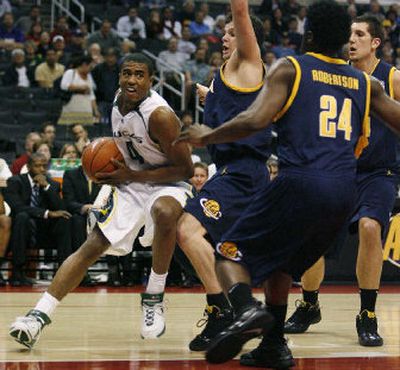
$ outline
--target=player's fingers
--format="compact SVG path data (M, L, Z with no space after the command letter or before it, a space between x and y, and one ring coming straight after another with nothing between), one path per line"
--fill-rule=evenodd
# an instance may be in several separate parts
M113 158L111 159L111 163L113 163L116 167L121 168L125 168L125 164L124 163Z

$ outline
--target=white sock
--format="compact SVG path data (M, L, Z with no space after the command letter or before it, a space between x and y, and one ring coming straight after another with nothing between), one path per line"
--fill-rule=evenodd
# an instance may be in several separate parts
M164 274L156 274L152 268L151 271L146 289L146 293L153 294L158 294L164 292L165 287L166 283L166 279L168 274L168 272Z
M35 308L35 310L39 310L39 311L43 312L50 318L53 313L60 302L55 298L51 295L49 293L45 292L38 302Z

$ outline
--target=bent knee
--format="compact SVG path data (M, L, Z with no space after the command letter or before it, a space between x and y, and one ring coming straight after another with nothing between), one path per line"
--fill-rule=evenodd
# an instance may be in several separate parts
M151 213L154 223L160 227L167 228L176 227L179 218L182 212L182 208L180 204L176 200L172 198L164 198L166 199L159 198L153 205L151 209Z
M370 237L378 236L380 239L381 230L381 226L379 222L373 219L369 218L362 218L359 223L359 232L363 234Z

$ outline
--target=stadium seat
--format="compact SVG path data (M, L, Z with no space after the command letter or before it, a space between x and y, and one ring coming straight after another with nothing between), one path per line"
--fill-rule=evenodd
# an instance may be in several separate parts
M49 116L46 111L37 111L33 112L25 111L19 111L17 115L17 121L20 125L24 125L28 124L34 127L38 127L39 128L43 123L49 119Z
M0 110L0 124L14 124L15 122L15 118L13 112L14 111L7 109L9 110Z

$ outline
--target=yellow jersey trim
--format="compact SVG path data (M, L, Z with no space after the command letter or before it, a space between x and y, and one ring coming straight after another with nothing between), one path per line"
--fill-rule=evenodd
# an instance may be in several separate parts
M371 77L375 71L381 60L379 59L378 59L374 66L369 74Z
M336 64L349 64L344 60L339 58L335 58L329 57L319 53L309 52L307 52L306 55L309 55L326 62Z
M261 62L263 69L263 78L261 82L257 85L254 87L247 88L243 87L236 86L228 82L225 77L223 71L228 61L225 61L221 67L220 68L220 76L223 83L229 88L235 91L239 92L248 93L255 92L261 89L264 83L264 78L266 74L266 69L264 64L261 60Z
M109 214L106 219L102 222L98 221L97 223L100 228L101 229L105 227L111 220L114 215L115 211L115 210L117 207L118 202L118 198L116 189L114 189L110 195L111 196L113 197L113 204L112 209L111 209Z
M396 70L395 66L390 69L388 80L389 92L389 96L394 99L395 96L394 91L394 73Z
M369 75L363 71L366 81L366 102L363 122L362 125L362 133L357 143L355 150L355 157L358 159L361 155L364 149L368 146L369 142L368 138L370 133L370 120L369 116L370 112L370 107L371 87L371 83Z
M286 59L290 60L295 68L296 72L295 80L293 84L292 90L287 101L286 102L283 108L277 113L273 119L273 122L275 122L281 118L288 110L292 104L294 100L297 95L301 79L302 74L300 65L296 59L290 56Z

